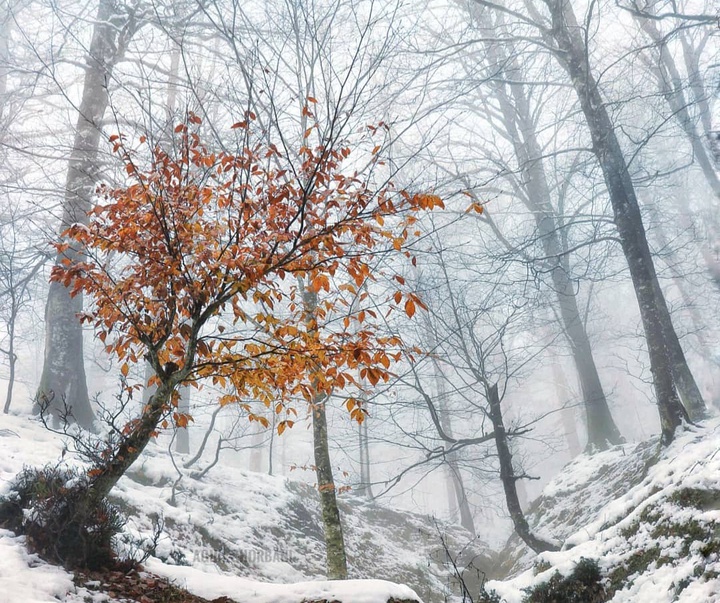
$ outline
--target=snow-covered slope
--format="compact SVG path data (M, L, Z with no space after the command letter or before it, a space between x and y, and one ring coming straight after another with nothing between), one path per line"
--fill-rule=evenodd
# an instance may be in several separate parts
M720 421L713 419L700 427L681 432L670 448L659 450L656 443L621 446L591 457L583 455L567 466L547 487L531 513L531 521L537 531L565 541L564 551L533 557L516 545L510 545L513 569L532 566L506 582L490 582L487 587L494 590L508 603L520 603L527 595L527 590L546 582L558 573L562 576L570 575L581 559L597 561L603 577L601 584L603 595L597 601L652 603L711 603L720 601Z
M117 485L112 498L132 518L127 527L147 537L152 531L152 517L163 517L166 536L160 541L156 556L169 565L188 565L213 573L223 572L275 582L291 582L323 578L325 557L319 501L316 491L306 483L230 468L220 468L201 480L185 477L176 485L177 474L165 452L155 446L145 454L142 461ZM360 498L342 495L340 503L351 577L381 579L411 585L426 603L443 601L451 582L450 568L445 565L439 535L431 517L396 511ZM471 537L461 528L445 526L442 534L457 548L465 546Z
M180 481L169 454L159 446L152 445L113 491L112 498L128 516L126 533L133 541L151 537L158 520L164 526L154 557L146 564L153 572L176 580L202 596L228 596L237 601L301 601L313 586L293 584L324 578L324 551L318 498L314 489L305 483L219 466L201 480L185 476ZM408 598L409 589L404 590L388 583L409 584L426 603L439 602L453 589L452 572L447 565L436 526L430 517L392 510L357 497L342 496L341 503L351 577L390 581L326 586L315 582L317 593L330 600L343 593L344 601L369 601L384 597ZM26 417L4 417L0 430L0 495L4 494L12 477L25 465L41 465L59 460L63 442ZM470 536L459 527L442 527L444 539L458 549L467 545ZM36 560L32 562L53 572L53 597L68 584L68 575ZM6 548L23 558L21 542L6 533L0 536ZM0 584L13 578L0 567ZM489 562L479 554L474 566L485 566ZM347 588L354 589L355 598L348 598ZM278 584L289 584L283 590ZM33 585L43 580L32 579Z
M626 493L644 479L647 470L658 452L657 440L615 447L610 450L592 455L581 455L566 465L544 489L542 495L533 501L526 513L528 521L535 532L543 535L556 542L563 542L569 537L595 520L604 507ZM498 555L492 572L494 576L511 577L533 566L536 555L514 533L509 539L503 551Z

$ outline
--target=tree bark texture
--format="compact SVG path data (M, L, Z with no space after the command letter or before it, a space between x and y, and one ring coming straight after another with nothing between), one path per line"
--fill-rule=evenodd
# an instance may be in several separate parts
M612 207L622 249L627 261L638 302L649 354L654 387L660 418L663 444L669 444L673 439L677 427L689 417L678 396L675 386L667 339L674 330L664 298L657 282L657 277L633 183L611 120L587 61L586 51L580 30L569 0L543 0L550 10L552 22L551 35L557 46L556 55L569 75L578 97L591 135L594 152L602 169Z
M88 495L94 500L100 500L109 494L112 489L129 468L137 459L154 436L161 421L168 411L172 394L178 380L172 380L161 384L146 406L143 413L130 433L113 452L109 460L100 467L97 474L93 476Z
M183 427L175 427L175 451L181 454L190 454L190 449L189 426ZM178 412L189 415L191 409L190 405L191 395L191 388L188 386L183 386L180 390L180 398L178 404Z
M5 414L9 413L12 400L15 381L15 376L17 357L15 353L15 323L17 318L15 294L11 292L11 297L12 311L8 325L8 346L7 353L9 365L9 370L8 383L6 393L6 397L3 410Z
M136 28L134 19L117 0L100 0L89 50L78 119L66 179L61 231L76 222L86 224L99 168L98 159L102 120L108 105L108 87L115 64L123 56L125 48ZM65 404L72 409L72 416L82 427L91 428L95 417L89 401L83 355L83 332L77 315L83 310L82 294L71 299L68 289L54 281L50 286L45 310L46 332L44 365L37 396L39 400L50 400L48 408L57 424ZM66 258L73 262L82 259L82 249L71 249L56 258L57 264Z
M118 444L108 447L109 458L91 471L91 481L86 493L87 499L98 501L107 496L120 479L136 460L156 434L161 422L171 411L173 393L180 383L187 379L194 365L197 346L198 332L201 326L193 325L193 333L188 341L183 368L171 373L163 370L158 359L158 349L149 349L147 357L151 370L159 376L159 384L144 406L139 418L128 424L129 431Z
M320 500L326 548L327 576L329 580L344 580L348 577L343 531L336 496L336 489L333 476L328 444L326 409L326 400L323 396L316 399L313 405L312 414L314 457Z
M570 391L564 371L557 359L553 359L552 364L553 380L558 399L561 406L560 414L563 430L568 447L568 451L571 458L575 458L582 451L578 435L575 416L574 408L568 405L568 399Z
M370 455L369 440L367 426L367 421L358 424L358 437L359 453L360 475L360 484L358 488L358 494L372 500L374 499L371 482Z
M327 396L323 394L317 396L313 402L312 409L313 444L315 468L320 500L326 549L327 578L331 580L343 580L348 578L347 564L343 532L337 500L336 491L329 450L327 428L326 405ZM317 308L317 294L306 289L302 292L308 326L312 323L311 319Z

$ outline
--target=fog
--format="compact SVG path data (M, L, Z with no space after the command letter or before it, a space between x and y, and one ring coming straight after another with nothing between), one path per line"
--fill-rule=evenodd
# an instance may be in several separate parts
M508 483L525 511L552 477L579 454L652 438L671 442L677 429L720 408L720 27L714 2L430 1L160 0L5 1L0 8L0 393L7 393L5 413L31 417L44 397L49 415L106 433L140 415L158 398L147 381L171 360L177 369L156 377L156 387L182 391L180 405L169 396L150 445L173 451L180 476L197 470L220 475L238 468L304 481L353 501L353 495L457 524L499 549L518 525L508 508ZM88 213L137 183L128 158L145 174L160 173L157 149L176 159L184 152L181 125L199 137L207 164L187 168L189 183L217 192L224 182L215 157L259 152L247 181L268 169L265 179L309 211L273 233L274 216L259 210L238 220L260 221L247 241L258 257L239 256L213 273L250 279L192 331L206 300L188 275L163 299L149 280L114 295L88 285L72 301L67 292L80 280L49 285L51 272L86 260L118 282L143 256L137 249L82 246L64 229L112 218ZM257 357L190 356L198 340L213 341L218 354L232 337L236 343L261 342L268 358L305 355L307 372L289 386L280 378L290 365L269 361L264 383L251 388L239 377ZM252 285L250 266L270 266L277 255L261 255L266 234L289 256L298 248L309 250L268 270L261 285ZM196 215L215 220L221 237L241 237L222 230L245 202L237 192L230 210L215 201ZM353 185L371 200L362 217L371 234L360 235L360 220L340 226ZM368 331L367 351L387 350L388 362L340 352ZM149 238L153 231L131 211L117 223ZM498 416L511 458L502 473ZM443 202L429 209L402 205L402 198L423 205L424 194ZM273 319L300 332L300 341L274 330ZM328 153L349 150L337 168L324 165ZM327 421L326 442L318 441L318 407ZM396 199L398 212L383 210L383 199ZM123 312L103 314L110 298ZM259 185L246 196L273 196ZM146 202L161 198L169 179ZM176 199L194 199L187 188ZM170 324L166 340L155 335ZM126 337L129 348L112 347ZM181 265L199 264L198 254Z

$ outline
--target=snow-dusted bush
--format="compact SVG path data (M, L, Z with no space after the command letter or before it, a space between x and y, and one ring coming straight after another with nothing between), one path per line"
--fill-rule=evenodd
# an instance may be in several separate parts
M15 477L8 495L0 499L0 526L26 536L29 546L47 560L58 562L69 568L81 567L95 569L112 565L115 561L112 545L113 538L123 529L124 521L117 508L105 500L92 500L85 497L87 479L84 473L76 469L57 465L47 465L41 468L26 467Z
M528 596L524 599L524 603L554 603L562 601L564 603L602 603L607 601L606 592L602 582L603 576L596 560L581 558L568 576L562 576L558 571L546 582L540 584L529 590Z

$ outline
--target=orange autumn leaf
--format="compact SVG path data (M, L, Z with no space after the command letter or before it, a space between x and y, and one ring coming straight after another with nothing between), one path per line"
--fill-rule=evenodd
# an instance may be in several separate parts
M412 318L416 311L415 304L413 300L412 299L408 299L405 304L405 311L408 317Z

